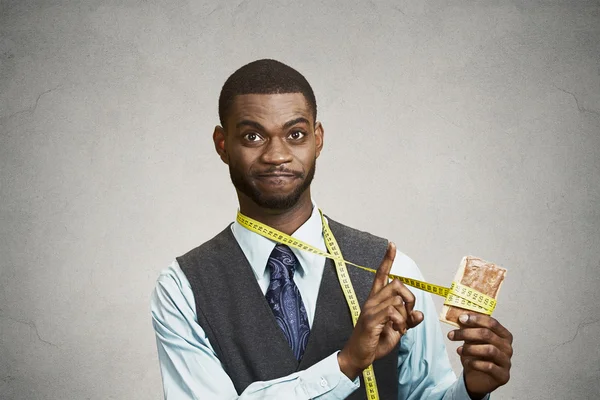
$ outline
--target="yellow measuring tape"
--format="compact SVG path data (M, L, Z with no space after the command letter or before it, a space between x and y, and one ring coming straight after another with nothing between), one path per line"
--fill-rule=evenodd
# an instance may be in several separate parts
M328 253L246 216L238 212L237 217L237 222L244 227L262 236L282 244L332 259L336 266L336 270L340 284L351 313L353 324L355 326L360 315L360 307L346 268L347 263L363 270L376 273L376 269L366 267L344 260L338 245L321 210L319 210L322 219L323 233ZM496 305L496 300L493 298L457 282L453 282L450 288L392 274L387 275L393 279L398 279L405 284L446 298L444 305L454 306L484 314L491 315ZM366 388L367 398L371 400L378 400L379 397L372 364L362 372Z

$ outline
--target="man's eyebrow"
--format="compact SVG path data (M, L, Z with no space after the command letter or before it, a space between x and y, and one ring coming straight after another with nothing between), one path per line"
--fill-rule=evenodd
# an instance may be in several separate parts
M286 129L291 127L299 123L305 123L309 125L310 125L310 123L307 119L303 117L300 117L293 120L291 120L287 122L283 125L283 129Z
M236 124L236 128L239 128L244 125L253 127L258 130L264 130L264 127L259 123L254 121L248 120L242 120Z
M265 129L260 123L250 120L243 120L236 123L236 128L239 128L243 126L250 126L258 130L264 131ZM303 117L298 118L294 119L287 122L282 126L282 129L287 129L297 124L302 123L310 124L309 120Z

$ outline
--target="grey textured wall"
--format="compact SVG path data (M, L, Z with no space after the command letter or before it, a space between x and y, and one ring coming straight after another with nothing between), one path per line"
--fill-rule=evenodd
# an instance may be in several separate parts
M234 69L256 58L278 58L303 72L315 88L327 145L318 165L313 197L334 218L392 239L419 264L431 282L449 284L463 254L477 254L510 269L495 315L516 334L512 382L497 392L496 399L596 399L600 391L600 21L600 2L596 1L298 1L47 1L5 0L0 2L0 393L1 399L161 399L161 385L149 312L149 296L159 271L178 255L212 236L235 217L236 201L226 169L212 149L211 132L217 121L216 102L221 84ZM448 347L458 372L458 356Z

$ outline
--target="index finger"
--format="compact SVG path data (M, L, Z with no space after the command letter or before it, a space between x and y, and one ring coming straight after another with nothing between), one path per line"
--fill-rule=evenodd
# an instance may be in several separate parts
M500 337L508 340L512 345L513 337L509 330L507 329L499 322L494 318L490 316L481 314L476 314L466 313L459 316L459 324L469 327L481 327L490 329L493 332ZM463 321L465 317L467 318Z
M388 274L390 273L393 262L395 258L396 252L396 248L395 243L389 242L384 258L381 263L374 278L370 296L380 291L388 282Z

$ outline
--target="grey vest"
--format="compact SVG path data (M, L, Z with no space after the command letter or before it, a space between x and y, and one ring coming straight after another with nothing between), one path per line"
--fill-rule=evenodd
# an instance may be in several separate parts
M315 315L306 350L300 363L296 360L268 305L249 264L232 233L229 227L212 239L176 259L190 283L195 299L198 322L205 332L226 372L232 380L239 395L251 382L275 379L309 367L335 352L343 348L353 329L350 313L338 281L333 262L327 258L318 295ZM360 265L377 268L385 255L387 240L342 225L329 219L329 225L345 258ZM397 394L397 348L373 364L381 399L397 399ZM364 303L370 291L374 275L349 265L348 272L360 304ZM347 399L366 399L364 382L361 375L361 386Z

